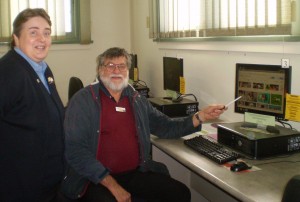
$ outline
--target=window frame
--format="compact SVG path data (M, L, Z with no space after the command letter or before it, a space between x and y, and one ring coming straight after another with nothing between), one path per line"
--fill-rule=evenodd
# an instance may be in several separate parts
M71 7L72 7L71 11L73 12L71 14L72 18L72 25L73 29L72 32L66 34L66 38L65 39L61 39L59 40L54 37L52 39L52 44L90 44L94 41L91 40L91 27L90 4L90 0L72 0L71 3L72 3ZM0 41L0 46L9 46L11 42L11 36L6 40ZM12 19L12 23L13 21L15 19Z

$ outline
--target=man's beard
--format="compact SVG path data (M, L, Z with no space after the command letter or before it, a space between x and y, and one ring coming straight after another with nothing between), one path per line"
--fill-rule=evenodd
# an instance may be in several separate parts
M116 91L116 92L121 91L126 87L128 86L128 82L129 80L128 76L125 77L122 75L111 74L111 75L107 77L103 76L103 74L100 74L100 78L104 85L111 90ZM111 78L113 77L120 77L122 78L122 82L117 84L112 82L111 83Z

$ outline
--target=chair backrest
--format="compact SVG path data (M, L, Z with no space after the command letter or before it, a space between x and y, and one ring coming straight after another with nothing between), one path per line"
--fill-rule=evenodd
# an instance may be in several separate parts
M68 97L69 101L73 95L79 90L84 87L82 81L77 77L71 77L69 81L69 86Z
M282 202L298 202L300 199L300 175L296 175L290 179L286 185L283 195L282 200Z

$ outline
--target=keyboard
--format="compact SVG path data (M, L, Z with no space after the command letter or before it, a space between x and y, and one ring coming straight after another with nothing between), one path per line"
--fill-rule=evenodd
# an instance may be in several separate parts
M233 151L226 148L211 137L206 135L201 135L188 139L184 139L184 144L201 154L207 157L213 161L219 164L223 164L230 161L235 160L242 156L238 153Z

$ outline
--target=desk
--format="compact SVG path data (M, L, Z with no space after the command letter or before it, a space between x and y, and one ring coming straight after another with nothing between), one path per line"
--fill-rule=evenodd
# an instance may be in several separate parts
M195 175L207 181L217 189L222 190L234 199L242 201L249 201L264 202L268 201L273 202L280 202L282 197L285 186L289 179L295 175L300 173L300 153L294 154L288 157L282 158L275 158L267 160L251 160L245 159L246 162L261 169L257 171L244 173L234 173L220 165L217 164L205 157L195 152L183 144L183 138L177 139L160 139L152 135L151 139L153 146L157 148L180 163L190 171L191 171L191 176ZM207 198L210 202L215 200ZM191 181L196 178L191 177Z

